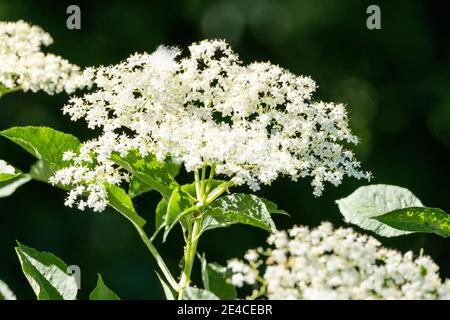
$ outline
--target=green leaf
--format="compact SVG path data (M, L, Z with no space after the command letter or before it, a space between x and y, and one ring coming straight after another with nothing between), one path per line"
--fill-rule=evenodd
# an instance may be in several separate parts
M145 193L149 192L153 190L153 188L149 186L144 183L139 179L133 176L130 180L128 192L131 198L134 198L139 196Z
M203 255L201 259L202 275L202 279L204 288L209 291L216 295L219 299L226 300L235 300L237 297L237 293L235 287L231 284L227 282L227 278L231 276L229 271L227 268L216 263L207 263L205 256Z
M173 190L168 202L167 211L165 218L165 222L168 227L175 222L180 214L185 210L191 207L192 203L188 195L183 191L179 187Z
M160 229L163 224L165 221L166 214L167 212L167 208L168 204L166 199L162 198L158 204L155 213L155 228L156 230Z
M0 85L0 97L1 97L9 93L10 93L21 90L21 88L22 87L18 86L12 88L8 88L1 84Z
M115 293L106 286L100 274L98 274L98 279L97 284L94 290L90 293L89 300L120 300L120 299L116 293Z
M128 219L135 223L140 227L144 226L146 222L143 218L139 216L134 207L132 201L123 189L119 187L114 185L107 186L109 205L125 216ZM51 167L42 160L38 160L30 169L29 175L35 180L48 183L48 179L52 176L54 172ZM72 188L69 186L64 186L59 184L56 186L64 190L69 190Z
M32 179L26 174L24 174L19 170L10 165L3 160L0 160L0 198L6 197L12 194L21 186Z
M202 224L202 233L208 230L221 227L226 227L238 223L246 224L261 228L270 232L276 230L275 225L264 202L255 195L241 194L234 194L224 196L214 201L205 211L205 217Z
M63 159L64 152L70 150L71 150L77 153L80 147L80 142L75 136L57 131L51 128L45 127L38 127L29 126L25 127L14 127L0 132L1 135L19 145L38 159L46 162L54 171L65 166Z
M22 175L18 177L7 181L8 182L1 182L0 185L0 198L7 197L14 193L18 188L31 180L32 179L28 176L26 175Z
M219 300L219 298L211 292L207 290L188 286L188 287L185 288L183 296L183 300Z
M111 185L107 187L108 197L108 201L111 206L123 215L133 223L134 223L140 227L142 227L146 224L146 220L139 216L134 207L131 199L125 191L121 188L115 185Z
M282 209L278 209L278 205L273 202L265 198L259 197L260 200L265 204L268 211L272 214L276 214L285 215L290 217L290 214L284 210Z
M49 183L49 178L55 173L52 169L48 164L41 160L39 160L33 164L30 168L29 175L34 180L46 183ZM72 187L69 185L56 184L55 186L63 190L69 191Z
M167 300L175 300L175 296L173 291L170 287L159 274L157 271L156 273L161 284L163 288L163 290Z
M179 164L175 163L170 157L165 160L165 164L167 165L169 173L172 178L175 178L179 173L181 169L181 164Z
M6 161L2 160L0 160L0 182L4 182L16 178L22 174L21 172L12 166L7 163Z
M7 89L4 85L0 84L0 97L7 93L8 93L8 87Z
M413 232L434 233L443 237L450 237L450 216L442 210L438 208L418 207L407 207L409 208L400 209L392 211L377 217L373 218L396 229L406 231Z
M0 300L16 300L16 296L14 294L7 285L7 284L0 280Z
M155 189L146 184L141 180L133 176L130 181L129 186L129 194L132 198L137 197L143 194L151 191ZM171 160L167 160L165 161L168 166L168 170L171 177L174 178L177 176L180 170L180 165L177 165L170 161Z
M192 198L196 199L197 195L196 194L196 184L194 181L193 183L187 184L181 186L181 190L189 194ZM211 181L210 192L220 185L226 183L230 183L227 181L215 179L214 179Z
M167 204L167 209L164 222L165 228L166 228L164 234L163 241L165 241L169 233L173 227L179 220L183 215L191 211L195 210L195 208L190 197L186 192L182 191L180 187L173 190L171 195Z
M31 166L29 174L33 179L39 181L43 182L48 183L48 179L54 174L54 172L50 166L42 160L39 160Z
M121 157L117 154L111 155L110 159L147 185L147 188L155 189L163 195L167 200L170 197L172 190L176 188L178 184L170 174L175 172L172 163L162 162L158 161L154 155L149 155L143 159L137 151L130 151L126 157Z
M15 249L18 256L24 273L39 301L40 300L75 300L77 293L77 285L75 275L68 273L68 267L61 259L50 253L46 252L39 252L36 250L18 243L18 245Z
M391 185L381 185L372 185L361 187L345 198L340 199L336 201L339 207L340 211L344 217L346 222L354 224L364 229L372 231L382 236L388 237L392 237L411 233L410 231L398 230L372 218L377 217L394 210L412 207L423 207L421 201L411 193L408 189Z
M0 173L0 183L1 183L12 180L15 178L19 177L22 174L20 173L12 174L4 173Z

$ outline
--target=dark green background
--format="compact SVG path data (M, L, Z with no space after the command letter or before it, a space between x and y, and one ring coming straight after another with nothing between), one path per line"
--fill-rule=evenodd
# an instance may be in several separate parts
M79 2L82 14L82 30L66 29L66 6L74 2L50 1L0 0L0 20L22 19L41 26L54 36L55 42L48 50L60 55L81 66L116 63L134 52L151 51L161 44L185 47L192 42L209 37L227 38L244 61L269 60L300 74L310 75L320 85L316 98L347 103L352 128L362 141L356 151L365 168L375 173L373 183L395 184L409 188L427 205L449 210L450 116L450 10L430 1L396 1L376 2L382 10L382 30L369 31L366 27L366 7L375 2L357 1L246 0L200 1L91 1ZM7 282L20 298L33 298L33 294L20 270L14 251L15 239L38 249L51 251L70 264L80 265L82 272L81 299L86 297L95 284L97 272L102 273L106 283L124 298L162 298L162 291L154 272L154 261L128 222L112 210L103 213L83 212L63 207L64 192L38 182L32 182L20 188L12 197L0 199L0 278ZM277 224L284 228L296 224L317 225L323 220L329 220L338 225L345 225L333 200L347 195L365 182L347 179L337 188L328 185L322 197L313 198L309 179L295 183L280 179L270 187L264 188L260 193L276 202L292 214L292 218L276 217ZM66 95L48 96L42 93L17 93L3 97L0 102L0 129L21 125L44 125L75 134L83 139L94 136L81 121L75 124L62 115L61 108L67 99ZM206 253L208 258L222 263L233 256L242 256L246 249L264 244L266 233L250 227L234 226L227 229L208 232L199 244L199 250ZM433 235L413 235L383 242L404 251L411 249L418 253L421 246L440 264L443 276L450 277L450 242ZM18 147L4 139L0 141L0 158L27 171L34 159ZM167 244L158 246L172 269L176 271L182 252L182 243L179 233L173 232ZM153 211L158 199L157 194L150 194L137 202L137 210L152 223ZM180 178L185 182L189 178L184 172Z

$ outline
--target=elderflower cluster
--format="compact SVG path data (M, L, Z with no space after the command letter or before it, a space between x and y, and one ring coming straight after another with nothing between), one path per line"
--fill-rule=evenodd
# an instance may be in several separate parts
M42 90L49 94L58 93L64 91L71 93L78 87L79 67L58 56L41 52L41 47L50 45L53 41L50 35L37 26L33 26L21 20L16 22L0 22L0 96L4 92L20 90L26 91L30 90L34 92Z
M232 273L231 283L240 288L244 283L254 285L257 277L262 273L262 285L266 285L266 297L270 299L450 299L450 279L443 283L438 275L439 267L427 256L413 257L412 251L404 254L395 250L384 248L375 238L359 234L348 228L333 229L330 223L326 222L311 230L306 227L294 227L288 231L279 231L271 235L267 242L273 247L267 250L250 251L245 257L246 262L235 259L229 261L228 266Z
M360 178L368 178L368 173L359 170L359 165L351 151L345 149L342 143L356 144L358 140L349 129L345 105L312 100L316 85L309 77L295 75L279 66L266 62L257 62L245 65L224 41L208 40L190 45L188 56L181 57L181 52L175 48L160 47L152 54L136 54L117 65L87 69L84 73L84 78L93 80L96 90L81 97L74 97L64 108L64 113L69 114L72 120L84 118L91 129L101 128L102 134L96 139L86 142L79 155L70 154L71 166L56 173L51 182L75 185L86 184L97 184L96 190L101 190L106 179L116 182L126 179L108 158L113 152L125 155L131 150L136 150L143 157L151 153L161 160L169 156L176 161L183 163L188 172L205 164L216 164L216 173L231 177L237 185L246 184L253 190L257 190L261 184L269 184L280 175L289 176L293 181L310 175L315 196L322 194L324 181L338 186L345 175ZM71 204L81 192L72 192L67 203ZM92 157L96 164L92 169Z

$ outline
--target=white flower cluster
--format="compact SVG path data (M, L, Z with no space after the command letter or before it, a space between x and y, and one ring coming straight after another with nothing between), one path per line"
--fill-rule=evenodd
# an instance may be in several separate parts
M50 45L53 41L50 35L37 26L33 26L23 21L15 22L0 22L0 96L2 90L7 91L12 91L21 90L26 91L30 90L34 92L42 90L49 94L59 93L65 91L71 94L78 86L79 67L58 56L41 52L41 47Z
M395 250L384 248L375 238L359 234L348 228L333 229L330 223L326 222L311 230L306 227L294 227L287 232L279 231L269 236L268 243L274 247L267 250L258 249L259 255L254 250L247 254L245 263L236 259L231 260L228 265L233 275L230 282L239 287L245 283L253 285L256 277L263 273L264 283L267 287L266 296L270 299L450 299L450 281L442 282L438 274L439 268L428 256L420 256L414 260L412 252L403 254Z
M341 142L357 143L357 139L349 130L345 105L312 101L312 95L316 88L315 82L308 77L295 75L280 67L266 62L243 65L225 41L214 40L195 43L189 47L189 55L181 59L179 49L162 47L151 54L136 54L117 65L85 70L85 79L92 79L98 89L81 97L74 97L63 109L74 120L85 118L90 129L101 127L104 133L95 140L86 142L79 157L71 157L74 166L56 173L53 182L70 183L76 185L83 183L104 183L105 175L98 179L89 179L93 172L85 162L94 154L97 165L96 170L113 175L110 180L119 181L121 176L108 159L112 151L125 155L133 148L142 155L153 154L161 161L168 156L183 163L189 172L205 164L216 164L216 173L230 176L238 185L246 183L255 191L261 184L269 184L280 175L286 175L294 180L311 175L315 195L321 195L325 180L339 186L344 175L365 179L369 175L359 170L359 163L355 160L352 152L344 148Z

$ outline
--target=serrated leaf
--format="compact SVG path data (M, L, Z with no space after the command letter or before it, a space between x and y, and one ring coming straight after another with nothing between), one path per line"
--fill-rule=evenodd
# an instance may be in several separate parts
M155 156L149 155L143 159L137 151L130 151L126 157L121 157L117 154L111 155L111 160L126 170L145 184L149 188L154 189L161 193L167 200L170 197L172 190L179 186L178 185L170 173L174 171L171 163L161 162L157 160Z
M410 231L398 230L372 218L377 217L394 210L410 207L423 207L421 201L411 192L408 189L391 185L372 185L361 187L345 198L340 199L336 201L340 211L344 217L346 222L354 224L364 229L372 231L382 236L389 237L398 236L411 233Z
M204 288L209 291L216 295L219 299L226 300L236 300L237 294L235 287L231 284L227 282L227 278L230 277L229 270L227 268L216 263L207 263L205 256L203 255L201 259L202 275L202 280Z
M418 207L409 207L407 208L395 210L374 218L379 221L396 229L406 231L413 232L434 233L443 237L450 237L450 216L442 210L438 208Z
M80 149L80 142L75 136L68 134L46 127L39 127L28 126L24 127L14 127L0 132L0 134L15 143L19 145L38 159L44 161L49 164L52 169L56 170L64 167L63 154L69 150L76 152Z
M157 271L156 273L161 284L163 288L163 290L167 300L175 300L175 296L173 291L170 287L159 274Z
M189 286L184 289L183 296L183 300L219 300L219 298L211 292L207 290L197 288Z
M260 200L265 204L268 211L272 214L276 214L285 215L290 217L290 214L284 210L278 208L277 204L265 198L259 197Z
M0 280L0 300L16 300L16 296L14 294L7 285L7 284Z
M120 300L120 299L117 294L107 287L104 282L101 275L99 273L98 275L98 279L97 284L93 291L90 293L89 300Z
M15 249L18 256L24 273L39 301L40 300L75 300L77 293L77 283L74 275L69 273L67 265L59 258L48 252L39 252L36 250L18 243L18 245Z
M108 197L108 201L111 206L123 215L133 223L134 223L140 227L142 227L146 224L146 220L139 216L134 207L131 199L125 191L121 188L115 185L111 185L107 187Z
M263 201L254 195L242 194L234 194L224 196L216 200L208 207L204 213L205 217L202 224L202 233L208 230L221 227L226 227L238 223L246 224L261 228L270 232L276 230L275 225L266 206Z

